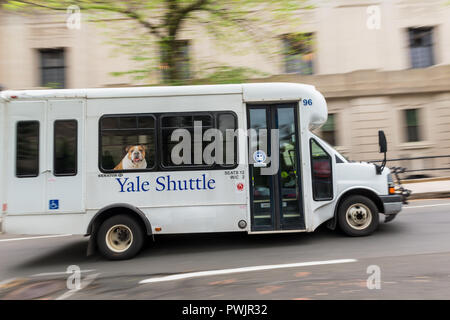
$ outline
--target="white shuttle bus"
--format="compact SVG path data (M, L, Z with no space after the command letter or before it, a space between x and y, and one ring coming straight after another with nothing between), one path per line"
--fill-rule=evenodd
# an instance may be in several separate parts
M331 229L337 227L350 236L370 235L378 226L380 213L385 214L385 221L391 221L402 208L402 197L396 194L389 169L370 163L350 162L310 130L321 126L327 120L327 107L325 99L313 86L289 83L248 84L166 87L5 91L0 96L0 192L4 232L16 234L78 234L90 236L89 249L95 248L108 259L125 259L133 257L142 248L146 235L218 232L274 233L281 232L312 232L326 221ZM380 150L386 152L385 135L380 131ZM191 133L202 141L187 139L183 132ZM211 151L212 141L223 149ZM208 152L215 157L213 162L205 156Z

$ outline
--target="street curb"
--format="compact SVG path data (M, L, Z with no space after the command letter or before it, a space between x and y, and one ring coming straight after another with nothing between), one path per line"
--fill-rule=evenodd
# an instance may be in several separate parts
M441 192L434 192L416 193L412 193L408 200L428 199L446 198L450 198L450 191L443 191Z

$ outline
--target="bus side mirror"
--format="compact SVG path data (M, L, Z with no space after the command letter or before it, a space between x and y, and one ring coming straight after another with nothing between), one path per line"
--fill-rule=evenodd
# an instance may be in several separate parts
M382 153L384 154L384 158L382 162L381 166L375 165L376 171L377 174L381 174L386 164L386 160L387 144L386 138L383 130L379 130L378 132L379 142L380 153Z
M378 133L380 152L381 153L386 153L387 151L387 143L385 135L383 130L379 130Z

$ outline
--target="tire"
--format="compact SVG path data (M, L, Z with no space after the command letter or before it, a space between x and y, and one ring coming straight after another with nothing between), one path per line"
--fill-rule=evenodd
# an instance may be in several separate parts
M103 222L100 227L96 236L98 249L102 256L110 260L123 260L132 258L142 249L145 238L144 232L140 224L133 218L127 215L115 215Z
M367 236L373 233L378 228L379 222L379 216L378 209L372 200L364 196L358 195L354 195L345 199L340 205L338 211L338 223L340 228L346 235L355 237L360 236Z

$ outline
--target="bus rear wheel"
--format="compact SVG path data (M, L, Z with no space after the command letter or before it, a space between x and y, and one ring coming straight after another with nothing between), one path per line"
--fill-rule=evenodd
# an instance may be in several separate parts
M97 245L100 253L106 258L112 260L123 260L132 258L142 249L144 242L144 233L139 223L131 217L127 215L116 215L107 219L101 224L97 234Z
M366 236L372 234L377 228L379 224L379 220L378 209L372 200L364 196L357 195L353 195L344 200L340 205L338 212L338 223L341 230L346 234L350 236Z

